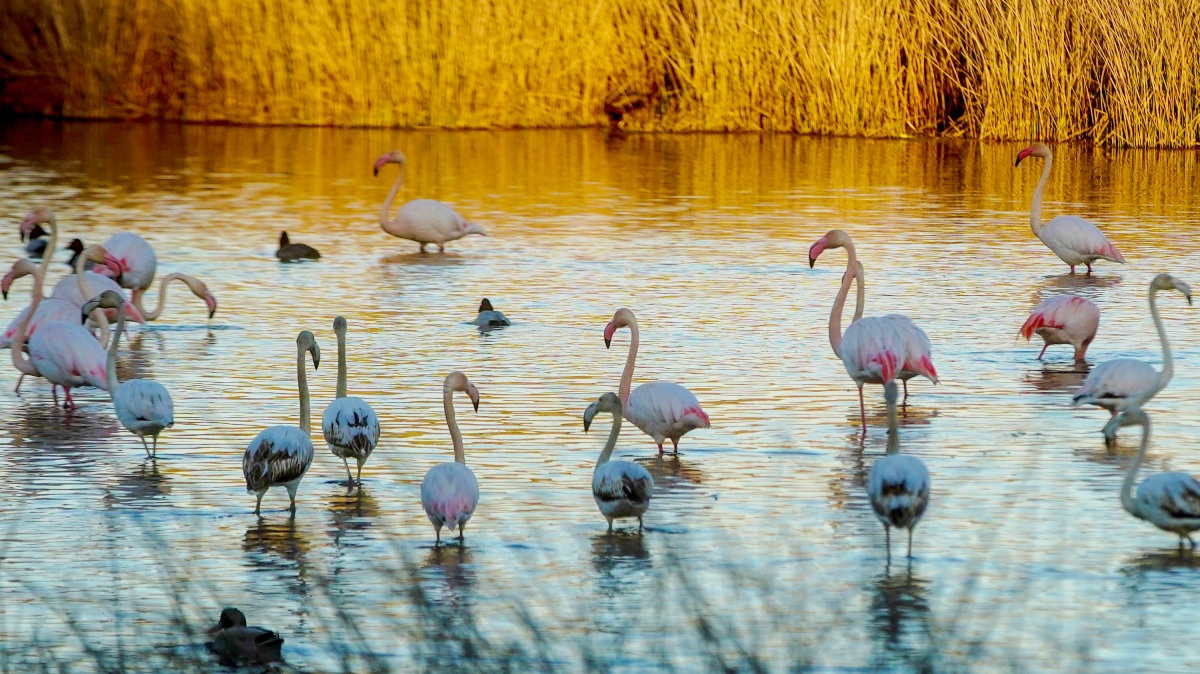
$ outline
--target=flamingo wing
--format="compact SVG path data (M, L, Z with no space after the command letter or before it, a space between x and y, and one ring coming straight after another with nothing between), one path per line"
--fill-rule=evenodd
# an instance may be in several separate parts
M1168 516L1179 519L1193 519L1200 518L1200 483L1191 475L1180 472L1166 472L1152 475L1146 478L1137 488L1136 497L1138 501L1162 510Z
M1063 330L1074 336L1084 337L1095 334L1099 323L1099 308L1095 303L1085 298L1069 294L1052 297L1040 302L1022 326L1019 334L1028 340L1041 328L1051 328Z
M710 428L710 421L696 397L690 390L676 383L665 381L652 381L638 386L630 395L625 408L625 417L641 429L662 427L664 435L668 432L666 429L677 426L686 426L690 428Z
M596 468L593 478L593 495L601 501L627 501L637 504L649 503L654 487L653 478L643 466L627 461L610 461Z
M377 416L371 406L360 398L348 396L335 399L325 410L322 417L322 428L325 441L332 447L348 449L355 455L364 456L369 455L377 445L381 430Z
M925 377L935 384L940 382L934 365L932 361L932 345L926 333L909 318L899 314L889 314L881 318L891 322L893 327L901 338L904 345L904 357L900 370L907 373L914 373Z
M282 484L301 478L311 465L314 453L311 440L303 430L295 426L277 425L263 430L249 444L243 458L243 471L248 491L254 492L263 490L273 485Z
M1144 396L1148 399L1154 393L1159 381L1159 373L1151 366L1143 361L1129 358L1122 358L1103 363L1092 370L1088 375L1083 385L1078 389L1073 397L1072 406L1086 403L1107 406L1125 403L1130 398Z
M93 335L80 324L61 322L50 322L42 325L27 343L31 360L41 375L53 383L70 388L89 386L107 390L107 355Z
M880 519L894 526L905 527L914 525L923 514L928 504L931 484L929 473L923 462L912 456L892 454L882 458L874 465L868 478L868 495L873 509Z
M1040 235L1045 244L1062 257L1065 252L1073 253L1079 264L1097 259L1103 259L1124 264L1124 257L1098 228L1090 222L1077 216L1066 215L1053 218L1042 229ZM1063 258L1068 264L1072 263L1068 256Z
M142 237L131 232L118 232L109 238L103 245L106 251L120 262L122 270L118 280L122 287L133 289L146 289L152 284L156 270L157 262L156 254L150 244Z
M436 465L427 472L422 482L421 489L422 506L431 522L438 526L445 524L453 526L465 523L472 515L479 501L479 487L475 476L468 466L455 462L449 462Z
M867 317L854 322L845 330L841 347L843 363L849 376L857 382L867 381L880 383L893 380L907 356L907 347L903 335L898 332L893 321L885 318Z
M119 420L125 428L135 433L164 429L174 426L174 404L169 392L164 385L156 381L145 379L132 379L120 384L113 396L114 409Z
M40 325L51 322L63 322L72 323L81 321L80 307L64 301L52 299L43 299L39 303L26 331L27 336L32 337ZM0 336L0 349L11 347L12 339L21 322L28 313L28 305L9 325Z

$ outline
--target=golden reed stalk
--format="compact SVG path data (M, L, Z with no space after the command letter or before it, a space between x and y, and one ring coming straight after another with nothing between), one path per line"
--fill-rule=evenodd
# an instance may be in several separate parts
M0 7L0 74L4 107L83 118L134 117L277 124L475 128L587 126L620 116L629 129L685 131L779 131L882 137L947 134L991 138L1089 139L1101 144L1188 147L1200 144L1200 2L1180 0L462 0L9 0Z

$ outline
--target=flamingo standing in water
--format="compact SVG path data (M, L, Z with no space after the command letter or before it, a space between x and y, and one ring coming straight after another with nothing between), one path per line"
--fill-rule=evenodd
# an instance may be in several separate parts
M878 317L858 318L862 310L856 310L856 317L843 335L841 328L841 317L851 284L857 279L860 299L864 296L864 269L857 259L853 241L845 231L835 229L830 231L809 248L810 269L820 254L829 249L844 248L848 255L846 271L830 315L829 328L829 340L834 353L842 360L847 372L858 388L863 433L867 432L863 387L865 383L883 384L899 376L905 383L905 395L907 398L907 379L920 375L937 384L939 380L931 357L931 345L925 333L906 316L895 314Z
M458 528L460 542L464 537L464 528L477 506L480 494L476 477L466 464L462 438L455 416L453 398L454 392L466 392L476 412L479 404L479 392L463 373L456 371L446 377L443 388L443 398L445 415L453 445L454 461L436 465L428 470L421 484L421 500L424 511L435 528L436 542L440 545L440 532L444 526L451 535Z
M40 324L54 321L77 322L80 316L80 308L70 302L49 298L41 298L27 329L27 337L33 335ZM43 279L41 272L28 258L20 258L0 282L0 292L6 300L12 283L25 276L36 276ZM0 349L9 348L17 328L30 311L31 306L26 306L10 323L3 333L0 333ZM103 311L95 313L101 325L99 336L102 346L108 346L108 323Z
M601 412L613 413L613 424L608 438L594 469L592 488L596 504L608 522L608 532L612 532L614 518L637 517L640 532L643 524L643 515L647 511L654 488L654 482L650 474L644 467L632 462L622 460L610 461L622 425L623 405L616 394L610 392L604 394L584 411L584 431L588 431L595 415Z
M1159 290L1175 289L1182 293L1190 306L1192 301L1189 285L1164 273L1156 275L1149 285L1149 306L1163 352L1163 369L1161 373L1145 362L1137 359L1123 358L1108 361L1091 370L1083 384L1073 396L1072 406L1090 404L1107 409L1114 416L1126 408L1142 406L1167 386L1173 376L1173 360L1171 350L1157 306L1156 297ZM1111 440L1115 437L1117 425L1108 424L1104 428L1105 437Z
M1140 407L1134 406L1126 409L1109 421L1105 430L1106 435L1115 437L1117 426L1142 425L1143 431L1140 447L1122 485L1120 498L1123 508L1135 517L1148 522L1165 531L1178 535L1181 548L1185 539L1194 550L1196 544L1189 534L1200 529L1200 483L1191 475L1181 472L1164 472L1151 475L1140 483L1134 496L1132 488L1138 470L1150 443L1151 424L1147 414Z
M487 235L482 227L463 218L453 208L442 202L430 199L413 199L401 205L394 219L389 219L388 213L404 180L407 159L403 153L394 150L383 155L374 164L374 175L378 176L379 170L388 163L398 164L400 168L398 177L386 199L381 211L380 222L384 231L396 237L419 242L421 252L425 252L425 244L437 244L439 253L444 252L444 244L471 234Z
M351 487L361 484L361 468L377 445L381 431L377 415L369 404L360 398L348 396L346 349L347 320L339 315L333 325L338 344L338 369L336 399L324 410L322 422L323 435L331 452L342 459L347 472L347 484ZM355 458L358 466L358 478L351 477L347 458Z
M157 320L164 310L167 294L168 284L177 280L185 284L194 295L204 301L208 310L208 318L210 319L214 316L217 309L217 301L204 283L197 278L181 273L175 272L162 277L159 286L159 295L157 304L154 310L148 312L143 305L143 299L148 288L143 288L132 290L130 303L135 306L145 321L152 321Z
M884 384L889 429L887 455L876 462L868 476L867 487L869 500L877 518L884 524L887 554L890 561L890 528L908 529L908 557L912 558L912 535L929 502L931 479L928 471L920 458L899 454L897 407L898 389L892 380Z
M615 331L623 327L628 327L631 334L631 342L625 367L620 382L618 395L624 407L624 417L652 438L658 446L660 457L664 452L663 444L668 437L672 442L674 453L678 455L678 442L686 433L698 428L710 428L710 420L693 393L681 385L666 381L653 381L641 385L631 392L631 383L639 342L639 330L634 313L629 308L619 308L604 329L605 348L610 348Z
M125 327L125 298L117 291L107 290L98 297L85 304L82 311L85 317L98 308L113 309L117 310L117 322L111 345L108 349L106 363L107 390L110 394L117 418L126 429L139 437L149 458L156 458L157 439L162 430L174 426L173 401L168 390L159 382L148 379L131 379L121 383L117 379L115 360L121 335ZM147 445L146 436L152 436L153 446Z
M257 499L254 515L260 514L262 498L272 486L282 486L287 490L290 500L290 512L294 515L296 508L295 498L297 487L312 463L314 451L310 436L310 404L306 373L305 354L311 353L314 369L319 368L320 356L319 347L312 333L306 330L299 333L297 339L297 378L300 406L300 427L285 425L272 426L261 431L248 446L243 457L243 472L248 492L256 493Z
M84 303L98 296L107 289L122 293L122 287L111 278L95 272L85 270L85 266L88 261L103 261L112 270L119 268L119 264L103 246L92 245L85 249L78 258L75 267L76 273L62 278L56 285L52 292L53 298L69 302L80 308ZM144 317L135 306L126 306L127 319L140 323L144 321ZM106 314L110 320L115 320L115 311L109 309Z
M1038 304L1021 328L1019 334L1029 341L1034 333L1042 337L1045 343L1037 359L1041 360L1049 345L1070 344L1075 347L1074 358L1077 363L1085 362L1086 351L1096 335L1100 318L1099 308L1095 303L1085 298L1068 294L1049 298Z
M1043 172L1033 195L1030 224L1034 234L1053 252L1070 267L1071 274L1075 274L1075 267L1081 264L1086 265L1089 276L1092 272L1092 262L1102 259L1118 263L1125 263L1124 257L1094 224L1078 216L1068 215L1057 216L1043 225L1041 221L1041 208L1043 192L1050 175L1053 157L1050 149L1044 143L1036 143L1020 151L1014 165L1019 166L1021 161L1031 156L1041 157L1045 160Z

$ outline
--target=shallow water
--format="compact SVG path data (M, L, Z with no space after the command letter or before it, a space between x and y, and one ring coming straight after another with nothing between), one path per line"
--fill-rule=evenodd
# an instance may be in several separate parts
M453 645L414 637L444 630L414 609L405 587L411 573L453 627L474 626L494 642L531 641L516 609L525 609L547 639L552 664L576 669L587 649L624 670L717 667L733 642L775 670L799 660L824 670L915 669L928 659L998 670L1184 671L1198 665L1200 562L1176 553L1175 538L1123 513L1117 493L1139 435L1129 428L1111 451L1098 433L1108 414L1068 406L1081 380L1066 346L1052 347L1045 362L1015 334L1034 304L1058 292L1077 292L1102 305L1101 328L1088 359L1162 358L1146 306L1146 284L1162 270L1197 284L1200 164L1195 153L1060 147L1043 214L1076 213L1095 220L1130 260L1125 266L1099 262L1092 278L1075 276L1028 231L1028 204L1042 164L1012 168L1019 144L706 135L609 137L597 131L440 132L21 122L0 128L0 187L10 256L20 255L15 223L35 205L54 207L65 237L99 243L119 229L140 232L157 248L160 274L182 270L204 279L221 303L215 318L178 286L161 321L134 328L119 361L121 377L153 377L173 392L177 426L164 434L155 463L118 424L103 392L83 391L73 415L54 407L45 382L28 381L17 397L11 367L0 378L0 508L4 642L51 641L62 659L80 653L73 632L110 654L136 641L165 652L203 641L174 631L172 619L202 624L228 604L284 634L289 663L316 672L342 667L344 642L399 668L453 654ZM834 226L852 233L867 271L867 314L907 312L930 334L942 384L914 380L902 421L901 448L923 459L933 477L934 500L916 534L915 560L886 562L883 532L865 500L865 474L885 449L885 414L879 387L868 387L868 430L862 438L855 390L828 346L826 325L846 257L830 250L809 270L806 248ZM323 348L321 369L310 375L315 419L334 394L337 350L330 323L339 312L350 320L351 392L370 401L384 424L381 445L365 468L362 497L346 496L342 464L320 444L290 521L284 491L271 491L257 519L239 469L244 446L266 425L296 422L294 335L310 328ZM582 432L585 405L617 386L629 338L623 330L606 351L601 329L620 305L636 310L643 335L634 382L668 378L696 392L714 425L685 437L679 457L658 458L652 441L626 423L617 455L646 465L658 484L644 535L608 535L588 489L607 424ZM483 497L463 545L433 549L433 532L419 505L419 483L427 468L451 457L440 397L443 376L456 368L468 374L482 393L477 415L459 398L458 416ZM1177 293L1159 300L1176 359L1175 381L1149 406L1157 426L1147 468L1200 471L1196 455L1197 317ZM379 231L378 210L396 171L371 178L371 161L393 147L410 158L404 197L447 200L493 235L450 243L446 255L426 254ZM280 229L323 251L321 261L282 266L272 257ZM484 295L515 324L483 335L467 323ZM0 312L5 324L27 300L23 280ZM698 634L696 615L713 619L718 656Z

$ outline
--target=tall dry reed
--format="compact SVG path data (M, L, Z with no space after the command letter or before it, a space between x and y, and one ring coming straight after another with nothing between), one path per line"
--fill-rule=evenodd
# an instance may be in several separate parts
M295 2L284 0L10 0L0 8L0 68L4 105L12 109L82 117L154 117L198 121L404 127L559 127L602 124L606 112L636 130L764 130L889 137L943 133L991 138L1089 139L1104 144L1189 147L1200 142L1200 3L1169 0L496 0L465 2L344 0Z

